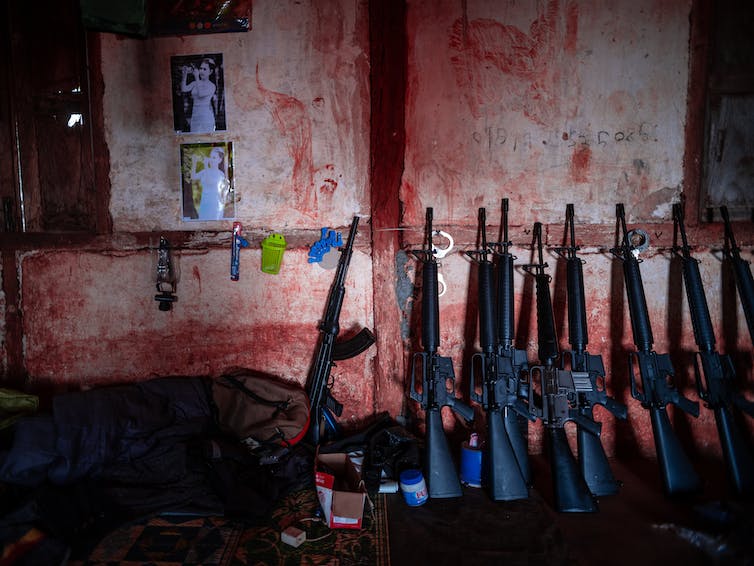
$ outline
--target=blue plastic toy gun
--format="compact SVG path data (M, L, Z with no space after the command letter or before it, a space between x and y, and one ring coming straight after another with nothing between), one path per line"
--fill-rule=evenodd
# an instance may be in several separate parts
M240 276L240 249L248 247L249 245L248 241L242 237L242 224L239 222L234 222L233 227L233 233L231 245L230 279L234 281L238 281Z

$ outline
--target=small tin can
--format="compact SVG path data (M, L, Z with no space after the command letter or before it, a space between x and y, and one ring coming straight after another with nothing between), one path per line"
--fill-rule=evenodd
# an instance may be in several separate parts
M407 505L415 507L423 505L428 500L428 494L425 481L421 471L414 469L404 470L400 475L400 487Z

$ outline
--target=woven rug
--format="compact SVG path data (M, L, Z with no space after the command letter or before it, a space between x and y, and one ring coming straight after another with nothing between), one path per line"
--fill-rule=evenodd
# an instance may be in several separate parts
M74 566L140 566L151 565L158 566L203 565L207 566L246 565L277 565L286 566L313 565L344 566L359 565L390 566L387 526L386 503L382 495L378 496L372 511L365 507L363 526L360 530L332 530L313 518L318 506L314 489L308 489L292 493L279 502L264 525L249 527L239 522L224 518L161 515L123 526L103 539L85 560L69 561ZM307 532L307 541L297 548L285 544L280 541L280 532L289 526L295 526Z

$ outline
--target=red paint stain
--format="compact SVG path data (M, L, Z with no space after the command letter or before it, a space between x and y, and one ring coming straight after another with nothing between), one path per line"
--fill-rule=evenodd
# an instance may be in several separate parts
M569 70L562 67L570 62L560 57L563 52L573 53L577 42L578 20L578 9L574 2L567 3L565 19L561 17L560 3L556 0L550 0L544 8L539 7L537 16L530 25L528 31L490 19L467 20L460 18L454 22L449 40L450 49L456 53L451 58L458 86L465 94L472 116L481 117L485 107L502 105L511 110L522 112L535 123L544 125L552 122L560 104L558 78ZM514 80L501 80L500 74L509 76Z
M646 175L642 175L640 179L640 194L647 195L649 192L650 188L649 184L649 180Z
M199 289L199 293L200 295L202 291L201 280L201 274L199 269L198 266L194 265L192 269L192 276L195 281L196 279Z
M571 181L579 183L587 182L587 176L592 156L591 149L587 146L579 146L573 154L571 160L570 171Z
M400 198L402 205L402 212L400 221L403 222L417 221L421 222L424 217L425 212L422 207L422 203L416 189L413 184L404 181L401 187Z
M575 53L576 51L578 38L578 21L579 17L578 6L575 2L571 2L566 5L566 25L564 45L565 50L570 53Z
M326 178L322 184L319 189L321 193L327 193L331 195L334 193L338 185L337 181L331 178Z
M265 100L266 104L283 139L289 155L294 160L288 189L291 196L297 200L296 209L310 216L317 207L317 198L313 183L314 170L312 152L312 138L311 123L304 105L301 101L291 96L266 89L261 83L258 66L256 72L257 85Z
M614 91L609 95L608 100L611 110L616 114L629 114L635 111L636 107L636 102L631 95L625 91Z

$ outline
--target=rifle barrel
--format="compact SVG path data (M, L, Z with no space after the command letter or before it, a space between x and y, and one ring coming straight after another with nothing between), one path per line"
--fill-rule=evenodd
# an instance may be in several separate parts
M679 250L683 265L683 275L696 343L702 351L712 352L715 348L715 339L713 327L700 273L698 263L691 255L684 224L684 216L683 207L679 202L672 206L675 225L681 236L681 246L676 248L676 254Z
M634 255L629 238L625 220L625 214L623 204L617 204L616 209L616 214L622 229L622 242L617 255L623 260L624 278L630 314L634 343L639 351L652 352L654 342L639 264L639 260Z
M574 350L579 353L585 351L588 344L588 334L583 271L583 263L577 255L578 248L575 238L574 215L574 204L568 204L566 211L566 226L570 239L570 245L563 248L566 261L566 276L568 303L569 342Z
M479 208L479 224L481 247L477 253L479 263L478 270L478 286L479 334L480 344L484 353L490 353L494 350L496 343L493 296L492 288L494 279L493 264L487 257L488 253L486 235L486 212L484 208Z
M725 240L724 253L727 259L731 262L738 292L739 297L744 313L751 339L754 343L754 278L751 271L750 264L740 256L740 251L735 239L726 206L721 206L721 212L725 225Z
M497 318L497 337L500 345L507 349L513 346L515 337L514 314L514 257L509 250L511 244L508 238L508 199L504 198L502 202L502 230L503 230L500 254L497 263L497 287L496 302L498 311Z
M538 355L541 363L551 365L559 356L559 350L550 290L550 276L544 271L547 266L543 259L542 224L538 222L534 226L534 236L536 243L539 263L532 265L535 271L536 301L538 340Z

